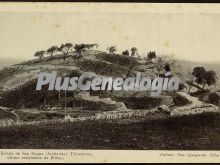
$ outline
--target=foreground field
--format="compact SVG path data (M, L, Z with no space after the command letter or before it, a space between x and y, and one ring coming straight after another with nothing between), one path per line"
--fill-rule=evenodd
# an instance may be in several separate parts
M177 149L194 150L192 149L201 150L205 149L214 150L220 150L220 114L216 113L204 113L198 115L175 117L159 120L136 122L120 122L120 125L117 121L107 122L102 120L98 121L88 121L72 123L60 123L52 125L48 124L35 126L17 126L1 128L0 131L0 148L19 148L30 149L28 148L37 149L136 149L140 150L153 149Z

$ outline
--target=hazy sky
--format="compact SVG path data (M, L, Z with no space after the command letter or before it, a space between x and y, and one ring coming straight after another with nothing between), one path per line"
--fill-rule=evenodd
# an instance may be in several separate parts
M22 60L25 59L32 59L35 51L47 49L49 46L62 44L67 42L76 43L98 43L101 50L106 50L106 47L113 45L117 45L118 53L135 46L139 49L139 53L142 55L149 51L155 51L161 54L173 55L178 58L196 61L220 61L220 14L187 14L181 13L177 14L173 13L156 13L129 13L129 11L126 13L96 13L74 12L70 13L44 13L37 12L33 13L9 12L0 12L0 50L1 52L0 57L14 58Z

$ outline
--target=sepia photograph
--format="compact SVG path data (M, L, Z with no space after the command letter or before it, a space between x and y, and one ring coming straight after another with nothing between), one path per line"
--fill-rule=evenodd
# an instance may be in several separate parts
M122 152L127 151L150 151L154 150L163 151L220 151L220 45L220 4L213 8L209 5L200 5L194 4L188 5L174 4L170 5L144 4L76 3L69 4L55 3L38 3L10 4L0 2L0 9L0 140L0 149L19 150L26 149L49 150L113 150ZM1 151L0 156L7 155L7 159L15 160L20 159L17 154ZM41 156L33 153L27 155L34 160L36 156ZM220 161L220 152L217 157Z

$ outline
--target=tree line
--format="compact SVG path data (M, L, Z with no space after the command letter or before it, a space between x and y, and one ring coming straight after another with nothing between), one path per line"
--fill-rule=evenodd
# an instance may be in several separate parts
M100 45L96 44L77 44L73 45L72 43L65 43L67 44L62 44L59 46L52 46L46 50L42 50L35 52L34 56L37 57L42 61L43 58L47 55L48 55L52 58L53 58L54 54L58 52L60 52L63 54L63 58L65 62L66 57L67 59L68 54L74 51L77 53L77 57L79 57L83 56L83 52L84 52L89 49L91 49L95 47L97 48ZM121 54L127 56L136 57L134 56L140 57L138 53L138 49L136 47L132 47L130 50L130 52L128 49L123 51ZM116 54L117 49L116 46L110 46L109 48L108 46L106 50L111 54ZM148 55L148 59L151 59L156 58L156 53L154 52L149 52Z
M138 53L138 49L136 47L132 47L130 50L130 52L128 49L123 51L121 54L127 56L135 57L134 56L140 57ZM115 54L117 50L116 46L111 46L107 48L107 51L111 54Z
M34 54L34 56L39 58L40 60L40 61L47 55L49 55L52 59L54 55L54 54L58 52L60 52L64 55L63 56L64 62L68 56L69 53L73 52L74 49L77 54L77 56L78 58L82 56L84 51L85 51L94 47L98 48L97 47L100 45L96 44L75 44L74 47L72 43L65 43L67 44L62 44L58 47L59 46L52 46L46 50L42 50L38 51Z

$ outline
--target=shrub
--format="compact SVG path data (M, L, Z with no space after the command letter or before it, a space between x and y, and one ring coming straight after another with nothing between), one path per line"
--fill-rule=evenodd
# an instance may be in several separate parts
M191 103L189 100L182 96L178 94L173 97L173 101L175 106L183 106L187 105Z
M161 99L160 98L146 97L116 97L112 99L116 101L124 102L127 108L135 110L136 109L144 109L153 108L159 106L160 104Z
M219 94L215 93L212 93L208 95L208 102L210 103L218 106L219 104L220 97Z

